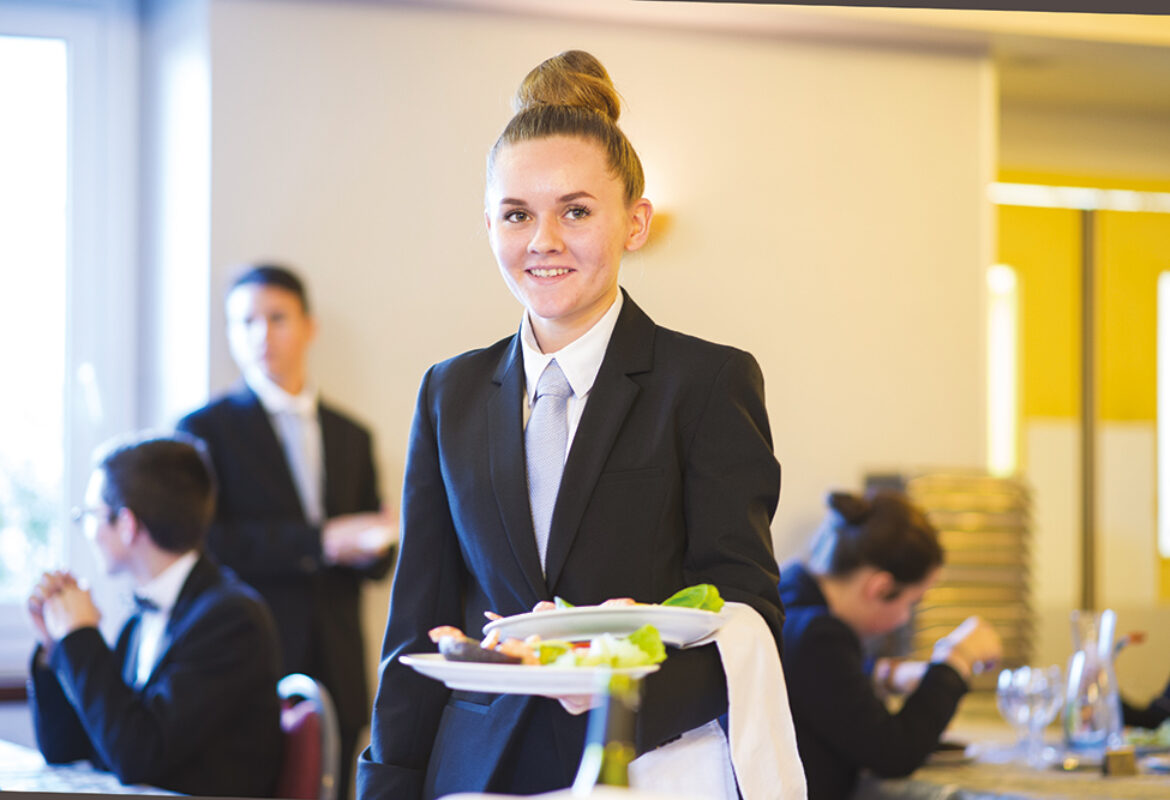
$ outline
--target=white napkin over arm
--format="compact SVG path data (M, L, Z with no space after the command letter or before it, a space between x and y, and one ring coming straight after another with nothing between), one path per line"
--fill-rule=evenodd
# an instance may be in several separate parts
M772 633L764 619L749 605L729 601L720 612L725 621L717 632L688 646L699 646L714 641L720 653L727 682L729 737L725 737L717 720L685 733L677 740L640 756L630 766L631 783L639 789L672 793L675 797L736 798L736 783L743 800L807 800L805 774L799 757L783 671Z

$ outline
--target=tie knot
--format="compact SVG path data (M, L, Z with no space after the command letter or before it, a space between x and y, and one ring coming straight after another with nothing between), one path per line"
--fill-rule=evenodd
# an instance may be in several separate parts
M536 399L548 395L560 398L566 398L572 395L573 391L557 362L554 358L548 364L539 379L536 389Z
M159 605L149 598L139 594L133 593L133 601L138 612L142 613L147 612L155 612L159 610Z
M288 401L279 409L278 413L284 413L303 420L312 418L315 414L315 404L311 397L296 396L288 398Z

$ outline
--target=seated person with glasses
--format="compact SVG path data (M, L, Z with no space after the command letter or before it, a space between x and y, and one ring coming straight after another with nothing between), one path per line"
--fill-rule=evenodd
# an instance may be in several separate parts
M271 614L256 593L202 554L203 543L215 506L215 478L201 449L186 437L159 437L118 444L102 456L88 483L85 508L76 512L106 574L127 574L134 585L139 612L130 617L111 649L97 628L101 615L88 592L69 571L44 573L28 600L28 610L39 641L33 658L30 697L38 746L50 764L87 759L97 767L110 770L125 784L145 784L191 795L270 796L280 767L282 740L278 694L279 648Z

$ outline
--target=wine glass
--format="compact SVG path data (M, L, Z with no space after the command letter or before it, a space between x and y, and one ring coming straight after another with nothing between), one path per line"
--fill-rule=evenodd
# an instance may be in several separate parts
M1027 719L1025 757L1028 765L1037 768L1045 766L1047 762L1043 740L1043 731L1054 719L1063 701L1063 681L1061 668L1055 665L1042 669L1033 667L1029 672L1029 676L1024 686L1023 697L1028 709L1025 715Z
M1014 750L1019 751L1025 747L1029 709L1024 700L1024 687L1030 679L1030 667L1022 666L1015 670L1008 668L1001 671L997 680L996 700L998 710L1015 732L1016 744Z
M1024 666L1014 669L1005 669L1000 673L997 683L997 708L1017 733L1016 751L1031 767L1045 766L1046 755L1043 743L1043 730L1054 719L1063 699L1063 686L1061 670L1058 666L1043 668Z

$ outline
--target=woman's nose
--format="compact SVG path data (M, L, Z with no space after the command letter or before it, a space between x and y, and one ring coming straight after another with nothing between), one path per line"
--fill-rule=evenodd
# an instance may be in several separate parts
M563 246L563 242L561 237L557 220L553 219L538 220L529 244L529 252L538 253L560 252Z

